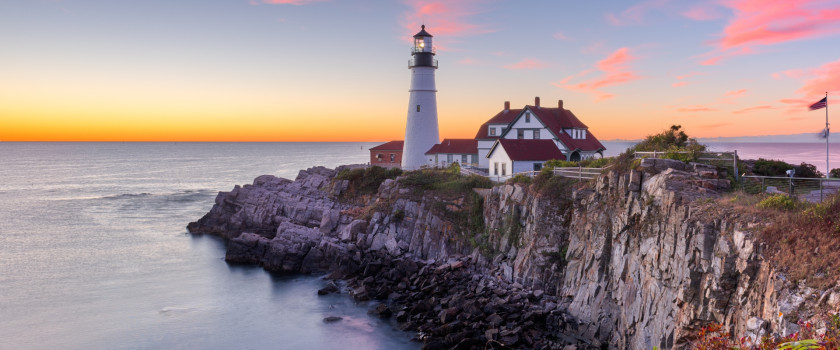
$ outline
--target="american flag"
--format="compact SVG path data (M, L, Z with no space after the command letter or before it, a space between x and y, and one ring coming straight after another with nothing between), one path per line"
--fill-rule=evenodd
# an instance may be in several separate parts
M824 97L824 98L817 102L809 106L809 110L816 110L824 108L828 107L827 106L827 97Z

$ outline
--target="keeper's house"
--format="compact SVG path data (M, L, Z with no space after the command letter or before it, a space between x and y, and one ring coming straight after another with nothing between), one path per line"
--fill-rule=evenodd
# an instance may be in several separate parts
M441 143L435 145L425 153L427 161L426 165L432 167L445 167L451 165L454 161L460 165L473 165L477 163L479 158L477 147L477 140L473 139L444 139Z
M506 101L503 110L490 119L481 126L475 138L478 143L479 162L478 167L488 169L491 177L494 171L493 165L490 161L491 151L496 145L500 139L517 140L549 140L564 158L555 157L541 160L558 159L576 161L601 156L606 149L588 129L571 111L564 109L562 100L558 101L557 107L544 107L540 105L540 99L536 96L534 105L527 105L521 109L510 109L510 103ZM534 142L521 147L526 147L524 152L528 152L541 155L541 157L558 155L557 151L541 149L550 145L545 142ZM507 166L511 169L513 160L509 158ZM518 167L515 172L519 172Z

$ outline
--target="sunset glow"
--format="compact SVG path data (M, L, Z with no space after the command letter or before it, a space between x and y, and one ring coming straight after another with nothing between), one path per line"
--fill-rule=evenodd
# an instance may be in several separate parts
M107 2L87 0L32 0L0 3L0 44L0 141L382 141L402 138L407 110L411 37L423 23L434 37L440 67L436 74L441 138L472 138L479 125L498 112L506 100L519 109L539 95L544 104L554 105L559 98L601 139L634 139L679 123L692 135L710 137L789 134L820 131L826 114L807 111L807 106L829 94L829 117L835 121L840 92L840 1L730 0L695 2L648 0L629 2L585 2L477 0L453 1L408 0L398 1L276 0Z

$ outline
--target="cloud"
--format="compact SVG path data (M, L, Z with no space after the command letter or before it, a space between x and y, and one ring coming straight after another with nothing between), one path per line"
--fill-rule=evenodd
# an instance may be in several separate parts
M747 90L745 89L741 89L739 90L735 90L726 92L725 95L727 96L731 96L736 97L744 94Z
M535 59L526 58L514 64L509 64L504 66L505 69L513 70L536 69L544 68L550 66L546 63Z
M776 109L778 108L768 105L760 105L762 106L758 106L746 108L738 110L731 112L734 114L741 114L759 110L771 110Z
M836 2L829 2L822 0L733 0L721 2L721 5L730 8L734 15L723 30L719 38L711 43L717 48L707 55L713 57L706 60L702 63L708 65L716 64L722 59L747 53L754 53L756 47L834 35L840 33L840 5ZM735 55L728 55L732 51L741 52Z
M717 109L711 108L704 106L695 106L691 107L687 107L679 108L676 110L679 112L687 113L696 112L712 112L717 111Z
M424 23L431 34L450 38L459 36L480 35L495 31L484 24L478 24L468 20L473 16L481 12L491 0L462 0L454 2L439 0L404 0L410 9L403 14L402 24L410 35L414 35Z
M263 3L270 4L294 5L304 5L312 3L319 2L328 1L326 0L262 0ZM254 1L249 2L253 5L255 5Z
M646 0L631 7L618 14L609 13L605 15L606 20L614 26L637 25L644 24L644 18L646 14L652 10L661 8L670 0Z
M553 38L559 40L569 40L569 38L567 36L560 32L557 32L552 35Z
M820 96L824 96L826 92L835 94L840 93L840 60L827 63L815 69L813 69L802 75L805 76L813 77L807 80L801 88L797 90L797 92L806 96L816 98Z
M715 124L711 124L699 125L698 127L702 129L714 129L726 126L733 125L733 123L717 123Z
M456 62L459 64L468 65L476 64L477 63L474 59L467 57L468 58L464 58Z
M679 75L675 77L675 78L679 81L672 84L672 87L679 87L689 85L689 82L684 80L692 77L700 75L704 75L706 73L698 72L691 72L683 75Z
M565 78L553 85L569 90L582 92L591 94L596 97L596 102L608 99L613 97L613 95L602 91L601 89L607 87L626 83L635 80L642 79L636 73L628 68L628 63L637 58L631 55L628 48L624 47L617 50L596 64L596 69L588 69L571 76ZM582 77L588 75L596 70L601 71L600 75L578 83L571 83L571 81Z
M704 4L695 5L680 14L690 19L698 21L706 21L719 19L723 17L716 6L713 4L708 3Z

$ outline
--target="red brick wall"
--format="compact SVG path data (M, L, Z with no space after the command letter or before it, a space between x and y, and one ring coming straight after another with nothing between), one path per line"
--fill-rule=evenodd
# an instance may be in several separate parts
M400 167L401 165L402 150L370 150L370 163L372 166L389 167ZM392 153L394 156L394 162L391 161L391 157ZM381 158L377 158L377 155L381 155Z

